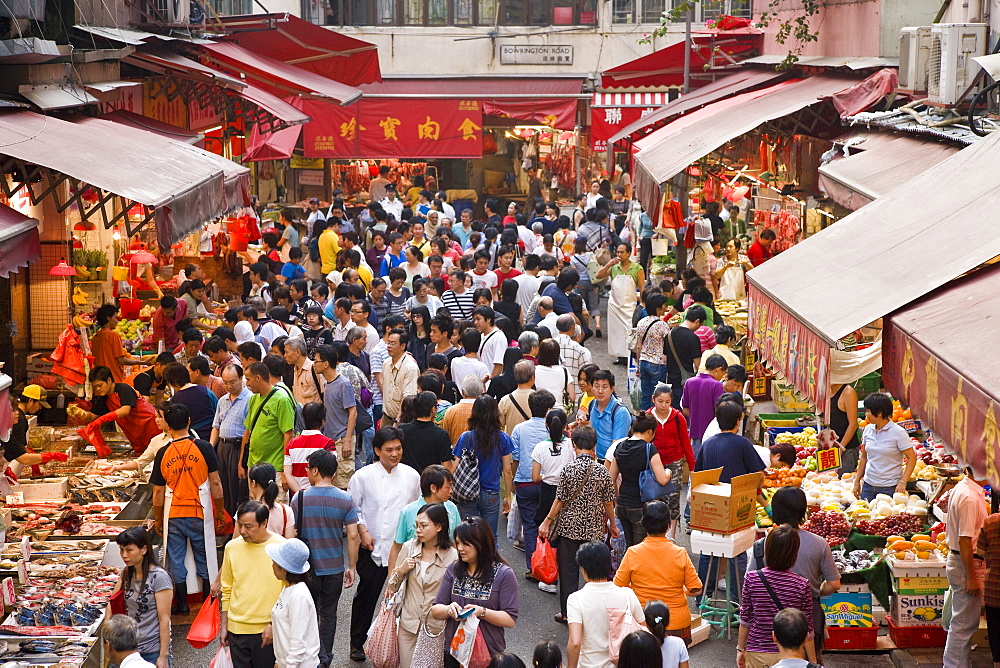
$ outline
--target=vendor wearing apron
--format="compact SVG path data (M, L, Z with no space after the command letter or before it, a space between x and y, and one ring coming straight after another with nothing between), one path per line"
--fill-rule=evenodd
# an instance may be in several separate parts
M147 399L137 394L133 387L123 383L115 383L110 368L98 365L90 373L89 377L94 395L91 412L76 409L73 413L76 418L90 421L97 426L114 420L128 439L137 455L141 454L148 446L152 438L161 432L156 424L154 408Z
M186 615L189 611L187 600L187 543L190 541L203 596L208 597L211 582L218 570L214 520L221 525L229 521L223 503L223 494L215 451L207 441L191 439L189 435L190 419L187 407L180 404L169 404L162 414L172 441L157 453L150 480L153 485L154 530L163 537L166 546L167 568L174 582L174 605L172 613Z
M3 458L9 462L13 474L19 475L22 467L47 463L54 460L59 461L66 461L68 457L65 452L54 452L36 453L28 451L28 416L36 413L42 408L52 407L45 401L47 394L46 390L40 386L32 384L25 387L17 401L17 409L14 413L14 424L8 440L3 443Z

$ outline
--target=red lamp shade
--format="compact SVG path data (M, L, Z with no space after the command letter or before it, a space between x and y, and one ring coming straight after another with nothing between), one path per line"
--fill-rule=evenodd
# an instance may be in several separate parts
M52 267L49 271L49 275L56 276L76 276L76 270L67 264L65 258L62 258L58 264Z
M145 250L140 250L133 253L130 258L130 263L135 264L142 264L155 263L157 259L155 255Z

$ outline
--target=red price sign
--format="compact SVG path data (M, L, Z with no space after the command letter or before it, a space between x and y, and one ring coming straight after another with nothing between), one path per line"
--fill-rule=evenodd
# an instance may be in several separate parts
M840 461L840 449L835 447L824 450L819 450L816 452L817 464L817 471L822 472L839 468L841 464Z

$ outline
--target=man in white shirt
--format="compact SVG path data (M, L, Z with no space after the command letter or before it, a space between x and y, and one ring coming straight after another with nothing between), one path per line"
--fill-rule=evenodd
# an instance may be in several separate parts
M347 488L358 510L358 529L361 543L357 563L358 586L352 606L350 638L350 658L355 661L365 661L363 648L388 572L388 559L393 543L399 517L404 507L420 497L420 476L413 468L401 463L404 433L393 427L386 427L379 430L373 438L373 450L377 460L357 471L351 478Z
M474 258L475 266L469 276L471 278L473 291L483 288L494 290L497 286L499 281L496 273L488 269L491 259L491 253L487 250L480 250L475 253Z
M477 306L473 312L473 321L482 338L479 350L478 358L490 371L490 377L494 377L500 374L503 368L503 359L508 343L502 331L495 326L495 312L490 306Z
M367 300L359 300L350 305L350 316L354 326L364 329L367 334L367 339L364 349L370 356L372 350L378 345L380 338L376 329L369 322L369 318L372 310L371 305Z
M284 358L286 363L292 366L293 374L292 393L297 403L302 407L311 402L323 402L323 389L325 385L325 381L321 375L315 373L312 367L314 363L308 358L306 345L304 340L296 337L287 339L285 343L285 351Z
M536 326L546 327L550 331L553 338L557 338L558 332L557 322L559 315L555 313L552 297L545 296L540 298L537 305L537 312L540 319Z
M417 379L420 373L418 364L406 350L409 339L407 333L401 329L394 329L387 332L384 340L390 357L383 363L382 380L383 406L382 425L387 426L395 424L398 418L402 400L405 396L417 394Z
M334 318L333 323L330 330L334 341L345 341L347 337L347 333L354 325L351 319L351 309L352 305L349 299L345 297L341 297L334 302L333 312Z
M444 216L452 220L456 219L456 212L453 206L447 202L445 191L438 191L436 194L436 198L440 200L442 212Z
M125 614L116 614L105 622L101 630L101 635L105 656L111 660L112 665L117 665L121 668L155 668L155 665L144 660L138 652L138 625L135 620Z
M452 377L458 385L467 375L472 375L485 382L489 379L491 368L478 359L482 338L481 334L475 328L467 328L462 334L461 340L465 355L451 360L451 367Z
M561 350L560 355L561 362L569 371L574 383L577 383L577 392L581 391L578 384L579 369L583 366L592 362L592 356L590 351L578 342L572 339L572 335L577 326L573 314L565 314L558 316L556 322L558 333L555 338L559 342Z
M537 296L541 282L537 275L538 275L541 263L541 258L536 255L530 254L523 257L523 264L524 268L523 273L513 279L518 283L518 291L515 300L520 306L522 313L526 313L533 299Z
M402 201L397 198L395 185L391 183L385 186L385 196L380 202L383 209L389 214L393 215L396 221L401 221L404 206Z

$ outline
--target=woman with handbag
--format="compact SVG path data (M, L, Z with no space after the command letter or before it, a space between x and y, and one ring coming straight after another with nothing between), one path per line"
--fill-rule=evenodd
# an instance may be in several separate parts
M388 598L398 591L403 591L399 620L398 637L400 668L408 668L412 665L421 668L440 666L443 653L441 639L445 626L430 619L429 614L447 569L458 557L450 537L448 513L442 504L425 504L418 510L415 522L417 535L402 546L388 581L386 593ZM427 656L427 651L436 652L436 656Z
M575 404L576 394L575 384L569 369L560 363L561 346L557 340L551 338L540 342L537 364L535 370L535 389L540 390L544 389L549 391L560 403L571 407Z
M805 645L807 659L815 664L817 660L813 637L814 630L813 617L812 587L808 579L792 572L791 568L795 565L800 544L799 532L791 526L782 525L771 530L765 540L764 567L757 570L747 570L742 591L736 661L738 668L762 668L778 661L778 649L773 637L772 621L778 612L786 608L796 608L803 612L807 620L808 633Z
M514 628L519 612L518 578L497 550L494 534L482 518L472 517L462 522L456 529L454 537L459 558L448 567L430 614L435 620L447 620L445 638L446 646L450 646L460 628L460 622L471 615L479 619L477 634L481 633L490 655L506 650L505 629ZM461 665L449 654L445 653L445 665L450 668Z
M684 473L684 466L686 462L688 471L694 470L695 459L686 420L682 412L672 406L672 391L670 385L661 382L653 389L653 407L648 411L657 421L656 434L653 442L660 454L661 460L675 482L673 490L666 499L671 515L670 536L675 536L677 523L680 517L681 484L685 482L687 477Z
M616 482L621 473L621 483L617 490L616 515L621 522L627 546L632 546L642 542L646 535L642 522L643 504L658 497L644 498L652 494L663 493L667 490L656 489L656 485L665 486L671 479L671 473L663 467L658 450L652 444L656 434L657 422L652 415L645 413L636 417L632 427L632 436L611 447L606 458L612 480ZM641 489L640 478L645 471L651 471L656 484Z
M667 308L667 297L659 292L651 293L653 289L644 292L645 297L644 302L648 315L638 322L635 329L636 339L633 349L639 362L638 373L641 391L641 399L638 409L644 412L652 407L652 395L656 385L665 381L667 369L664 347L664 339L671 329L663 318Z
M123 592L124 612L138 623L138 650L143 660L155 664L157 668L167 668L170 664L171 621L170 617L173 594L173 583L171 577L159 564L148 533L144 527L132 527L119 534L116 539L125 567L112 595L113 602L118 592Z
M642 266L631 260L632 246L628 243L623 243L617 246L616 256L597 272L596 278L600 280L611 276L611 285L608 306L608 339L609 355L617 358L615 364L624 365L629 354L627 342L628 333L633 330L632 319L637 301L637 292L645 283L645 276Z

